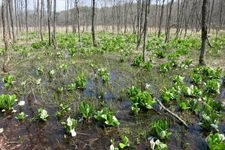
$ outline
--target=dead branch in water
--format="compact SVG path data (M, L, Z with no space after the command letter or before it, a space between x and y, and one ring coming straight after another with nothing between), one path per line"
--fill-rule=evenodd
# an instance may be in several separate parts
M176 114L171 111L164 106L161 102L160 100L156 99L155 99L159 105L160 105L162 109L169 113L171 115L182 123L185 127L185 128L189 128L188 127L187 123Z

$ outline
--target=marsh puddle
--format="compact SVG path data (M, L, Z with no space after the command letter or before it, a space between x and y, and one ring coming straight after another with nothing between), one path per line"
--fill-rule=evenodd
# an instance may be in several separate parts
M225 87L223 87L222 89L221 87L220 94L220 99L224 100L225 102Z
M120 92L129 85L130 80L127 80L122 74L114 72L110 72L110 78L109 85L104 85L101 79L89 78L87 81L85 90L81 92L82 96L97 99L101 98L107 102L112 103L116 109L115 113L121 124L119 128L110 128L104 129L96 125L92 122L79 122L76 128L77 136L73 138L65 135L65 131L61 123L66 117L62 120L57 120L54 113L58 110L54 105L41 101L38 95L36 98L31 93L25 96L18 97L18 101L23 100L27 103L24 107L15 106L15 109L19 112L24 111L28 116L24 122L20 122L15 119L16 114L5 113L0 116L0 128L4 128L4 136L7 137L7 142L11 143L12 145L17 144L21 150L28 149L69 149L88 150L97 149L102 150L109 149L111 139L118 139L121 131L126 131L130 140L132 143L131 149L136 149L141 150L150 149L149 141L145 139L143 129L149 130L149 126L152 121L161 118L166 118L170 123L170 131L173 133L170 138L166 143L171 150L190 149L208 150L205 140L205 136L198 124L190 124L187 130L175 120L164 113L159 114L152 110L142 113L136 117L130 114L130 103L127 97L123 97L121 101L118 101L118 97L121 96ZM50 117L47 122L34 121L30 122L30 118L34 117L37 113L37 108L43 107L47 110ZM220 132L225 132L225 125L219 125ZM223 98L225 93L224 87L219 97ZM140 144L135 144L137 138L141 139ZM49 90L48 93L54 92L54 90ZM144 137L143 138L138 136L137 133ZM0 81L0 90L2 84ZM77 114L72 114L72 117ZM148 136L149 132L145 134ZM47 87L47 84L43 85ZM155 88L151 87L149 88L153 89Z
M124 85L123 84L119 85L119 88L118 87L116 88L114 87L118 86L114 81L118 78L119 74L118 74L114 72L110 72L109 76L110 80L109 79L109 84L104 84L102 80L103 79L98 78L94 78L88 79L86 84L86 88L83 92L84 96L93 98L98 99L102 99L107 100L105 101L112 100L118 98L118 96L116 96L123 87L124 89Z
M55 116L56 108L50 105L43 102L39 102L39 104L34 103L34 98L32 95L24 97L19 97L19 100L25 100L26 104L23 108L15 107L19 112L23 111L30 116L23 122L19 122L14 118L15 114L6 113L0 116L0 127L4 128L4 134L7 138L9 143L16 143L20 147L17 149L76 149L80 150L101 149L109 149L111 139L118 139L119 134L119 130L129 130L129 137L131 141L135 141L137 137L136 133L139 132L141 133L142 129L148 129L149 125L152 121L163 117L170 121L170 129L173 133L170 139L166 142L170 149L195 149L206 150L207 146L204 140L204 137L201 133L199 126L195 125L190 125L188 130L187 130L173 119L164 114L159 114L152 110L145 113L140 113L140 115L136 117L130 114L130 103L126 101L119 102L115 102L115 104L119 109L116 113L117 118L119 119L121 123L119 128L108 128L106 130L95 125L91 122L79 122L76 128L77 136L73 138L69 136L65 136L65 132L60 122L65 120L58 121ZM37 112L37 109L42 106L45 106L45 108L48 112L50 116L47 122L41 122L36 120L32 122L29 121L29 118L34 117ZM132 149L149 149L149 141L141 141L140 145L134 144ZM224 126L220 126L221 130L224 130Z

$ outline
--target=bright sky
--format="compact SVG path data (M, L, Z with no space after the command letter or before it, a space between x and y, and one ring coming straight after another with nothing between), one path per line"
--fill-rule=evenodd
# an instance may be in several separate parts
M57 11L61 11L65 10L65 1L67 0L57 0ZM82 5L91 6L92 0L79 0L79 5ZM33 10L34 4L34 2L38 1L36 0L28 0L28 2L29 10ZM97 7L104 6L105 0L100 0L96 0L96 3ZM106 0L109 3L106 5L110 6L110 3L113 1L111 0ZM152 3L155 3L156 0L152 0ZM0 0L0 6L2 2L2 1L3 0ZM121 2L125 1L124 2L127 0L120 0ZM74 0L70 0L68 1L74 2ZM47 0L43 0L45 1L46 4L47 2ZM74 5L73 3L70 5ZM133 1L136 2L136 0ZM38 0L40 1L42 0ZM160 1L162 0L158 0ZM24 3L24 0L23 1Z

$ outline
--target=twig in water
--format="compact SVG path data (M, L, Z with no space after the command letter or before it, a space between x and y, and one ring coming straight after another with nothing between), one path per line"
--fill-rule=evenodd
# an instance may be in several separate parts
M179 120L187 129L188 127L187 123L176 114L171 111L164 106L161 102L160 100L156 99L155 99L161 107L163 109L171 115L178 120Z

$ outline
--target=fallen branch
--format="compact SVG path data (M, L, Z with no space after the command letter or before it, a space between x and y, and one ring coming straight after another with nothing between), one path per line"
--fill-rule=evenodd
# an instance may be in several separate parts
M164 106L161 102L160 100L156 99L155 99L161 107L163 109L171 115L178 120L179 120L187 129L188 127L187 123L176 114L171 111Z

